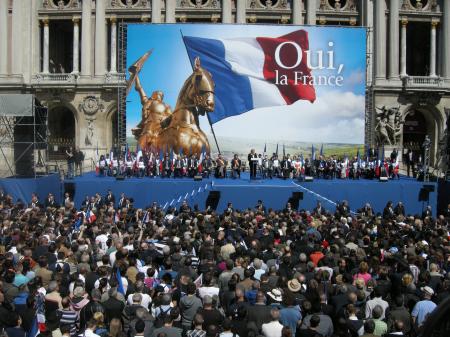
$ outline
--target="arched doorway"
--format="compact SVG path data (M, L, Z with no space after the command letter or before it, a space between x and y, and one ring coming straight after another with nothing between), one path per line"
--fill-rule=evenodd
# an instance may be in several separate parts
M65 152L68 147L75 147L75 119L71 110L64 106L60 106L49 110L48 117L48 123L49 135L48 139L49 149L49 156L50 160L58 160L65 159Z

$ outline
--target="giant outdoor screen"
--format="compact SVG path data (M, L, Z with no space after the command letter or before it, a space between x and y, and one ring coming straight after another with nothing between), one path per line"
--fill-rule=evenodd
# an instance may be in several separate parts
M222 153L246 154L251 148L270 154L279 149L294 154L311 152L312 146L323 147L327 154L349 153L364 142L366 51L366 32L364 28L266 25L170 24L129 24L127 31L127 141L131 147L137 143L143 148L166 152L183 153L217 152L216 143L212 135L212 127L215 132Z

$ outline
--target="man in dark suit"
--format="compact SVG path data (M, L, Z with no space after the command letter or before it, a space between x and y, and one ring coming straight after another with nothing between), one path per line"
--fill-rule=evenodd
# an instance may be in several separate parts
M37 194L36 193L32 193L31 201L29 206L32 208L39 207L41 207L42 206L39 200L39 198Z
M271 308L270 306L266 305L266 297L263 292L259 291L256 296L256 302L254 306L253 305L249 311L248 309L248 323L256 326L259 332L261 330L262 324L269 323L271 320L270 312Z
M98 209L102 207L104 203L104 201L102 197L99 193L96 193L95 198L95 208Z
M250 168L250 177L251 179L255 179L256 178L257 164L258 163L257 159L258 157L256 153L255 154L255 149L251 149L251 151L248 155L248 160Z
M422 219L424 219L426 217L432 217L432 208L429 204L429 207L428 205L424 211L423 211L422 215Z
M412 318L410 313L408 309L404 305L404 298L401 294L395 298L395 309L389 311L387 318L388 331L392 331L396 332L401 331L408 335L412 328ZM401 328L400 326L399 322L401 324Z
M283 180L284 179L286 179L290 177L291 167L291 161L289 158L289 156L284 156L282 163Z
M405 216L405 208L402 202L397 202L399 203L395 206L394 211L394 212L396 216L401 215Z
M51 193L50 192L45 200L44 204L45 208L57 208L58 206L58 205L54 199L54 195Z
M118 208L120 209L124 207L125 207L126 202L126 198L124 193L121 193L121 196L118 203Z
M123 302L117 298L118 294L117 289L116 287L112 288L108 291L109 299L102 303L105 310L106 321L109 323L113 318L121 319L122 317L122 313L125 306L124 302Z
M314 214L319 215L323 215L325 213L325 209L322 206L320 201L317 201L316 207L314 208L313 213Z
M89 196L87 195L86 195L84 200L82 201L81 206L82 207L88 208L87 207L89 206L90 200Z
M415 174L415 167L414 169L415 161L415 156L412 150L410 149L408 149L406 154L405 157L407 168L407 175L410 176L410 171L412 175L414 178Z
M188 163L188 170L189 177L193 177L197 174L198 170L198 161L195 154L194 154L189 158Z
M114 206L115 204L115 197L110 189L109 191L108 189L107 195L105 197L106 204L109 205L111 202Z

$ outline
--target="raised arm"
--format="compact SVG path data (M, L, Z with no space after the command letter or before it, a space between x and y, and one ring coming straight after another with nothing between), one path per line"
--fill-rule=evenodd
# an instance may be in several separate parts
M141 100L141 104L144 105L148 99L148 98L140 82L140 80L138 74L136 74L135 77L135 90L139 93Z

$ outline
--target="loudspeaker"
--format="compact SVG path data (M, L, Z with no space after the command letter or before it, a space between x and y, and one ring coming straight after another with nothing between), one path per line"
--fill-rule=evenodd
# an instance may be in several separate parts
M22 117L18 123L14 127L14 159L16 171L16 176L30 177L34 176L34 148L33 144L34 140L33 133L34 135L33 122L33 117Z
M35 172L34 169L34 164L33 143L14 143L14 159L16 172L16 176L27 177L33 177Z
M216 210L220 200L221 195L220 191L210 191L206 200L205 207L205 208L209 208L208 207L214 210Z
M76 190L75 185L75 183L69 182L65 182L64 185L64 194L67 193L69 193L69 196L74 200Z
M433 185L423 185L423 189L425 189L429 191L430 192L434 192L435 190L435 186Z
M388 177L381 176L379 179L380 182L388 182L389 178L388 180Z
M303 192L293 192L291 197L288 200L288 201L293 209L298 210L299 206L299 201L302 200L303 200Z
M418 201L427 202L429 201L429 190L423 187L424 188L421 188L419 192Z
M196 175L193 177L194 181L202 181L202 176L200 175Z
M314 178L311 176L305 176L304 181L307 182L313 182Z
M117 175L116 178L116 180L121 181L122 181L126 178L122 175Z

